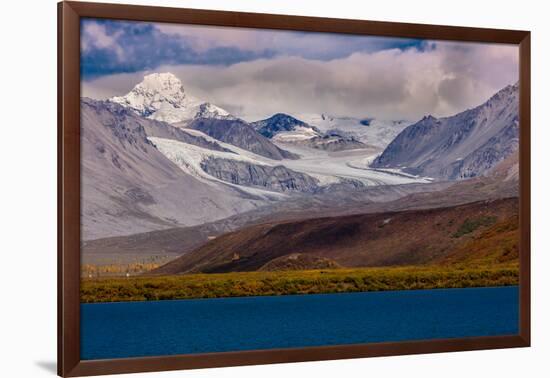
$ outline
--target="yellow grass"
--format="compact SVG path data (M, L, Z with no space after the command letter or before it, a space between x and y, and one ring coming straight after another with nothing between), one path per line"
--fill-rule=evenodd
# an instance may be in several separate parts
M519 273L517 262L495 266L481 267L453 266L390 267L270 272L259 271L253 272L239 272L215 274L195 274L164 276L143 276L124 278L83 278L81 288L81 301L85 303L200 298L271 295L281 295L396 290L479 287L517 285Z

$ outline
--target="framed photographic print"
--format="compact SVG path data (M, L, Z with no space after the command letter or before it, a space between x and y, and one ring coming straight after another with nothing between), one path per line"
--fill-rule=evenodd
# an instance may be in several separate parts
M59 376L74 376L530 346L530 34L526 31L503 30L105 4L59 2L59 325Z

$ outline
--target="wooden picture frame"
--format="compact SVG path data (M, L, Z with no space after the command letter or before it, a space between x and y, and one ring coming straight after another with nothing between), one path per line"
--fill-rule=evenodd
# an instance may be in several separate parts
M75 2L60 2L58 6L58 375L63 376L76 376L157 371L245 365L340 359L501 348L526 347L530 345L530 31L521 31L336 19L203 10ZM520 307L520 322L518 335L367 344L200 354L105 360L80 360L80 301L79 296L80 274L80 68L80 20L84 17L159 22L323 32L477 42L514 44L520 47L520 144L519 148L520 180Z

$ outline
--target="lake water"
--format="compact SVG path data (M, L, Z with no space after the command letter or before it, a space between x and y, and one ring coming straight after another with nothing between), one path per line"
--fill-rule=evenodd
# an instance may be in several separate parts
M446 289L264 297L257 297L87 304L81 304L81 358L86 360L213 352L381 342L517 334L519 319L519 295L517 287Z

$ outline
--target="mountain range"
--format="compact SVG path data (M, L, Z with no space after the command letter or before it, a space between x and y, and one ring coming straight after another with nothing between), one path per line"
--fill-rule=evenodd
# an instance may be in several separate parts
M263 208L272 209L283 203L307 203L313 194L315 205L330 201L332 210L373 186L389 193L409 193L408 185L430 185L435 180L452 180L483 176L496 169L508 178L517 181L517 161L513 159L517 144L517 85L506 87L483 105L451 117L437 119L428 117L407 127L406 121L385 121L363 118L306 115L297 117L284 113L277 113L263 120L248 122L207 101L191 96L177 77L169 73L149 74L128 93L105 101L81 98L83 240L87 240L205 224Z
M282 142L302 142L307 141L311 147L327 149L340 150L358 146L359 141L343 138L338 134L326 135L317 128L286 114L278 113L267 119L249 123L232 115L222 108L193 96L185 90L180 80L174 75L170 73L154 73L144 77L143 81L135 86L130 92L123 96L115 96L109 100L130 109L140 116L169 123L177 127L188 127L202 131L215 138L277 160L297 157L280 148L271 146L263 137ZM251 129L255 129L258 133L253 133ZM350 147L345 143L350 142Z

